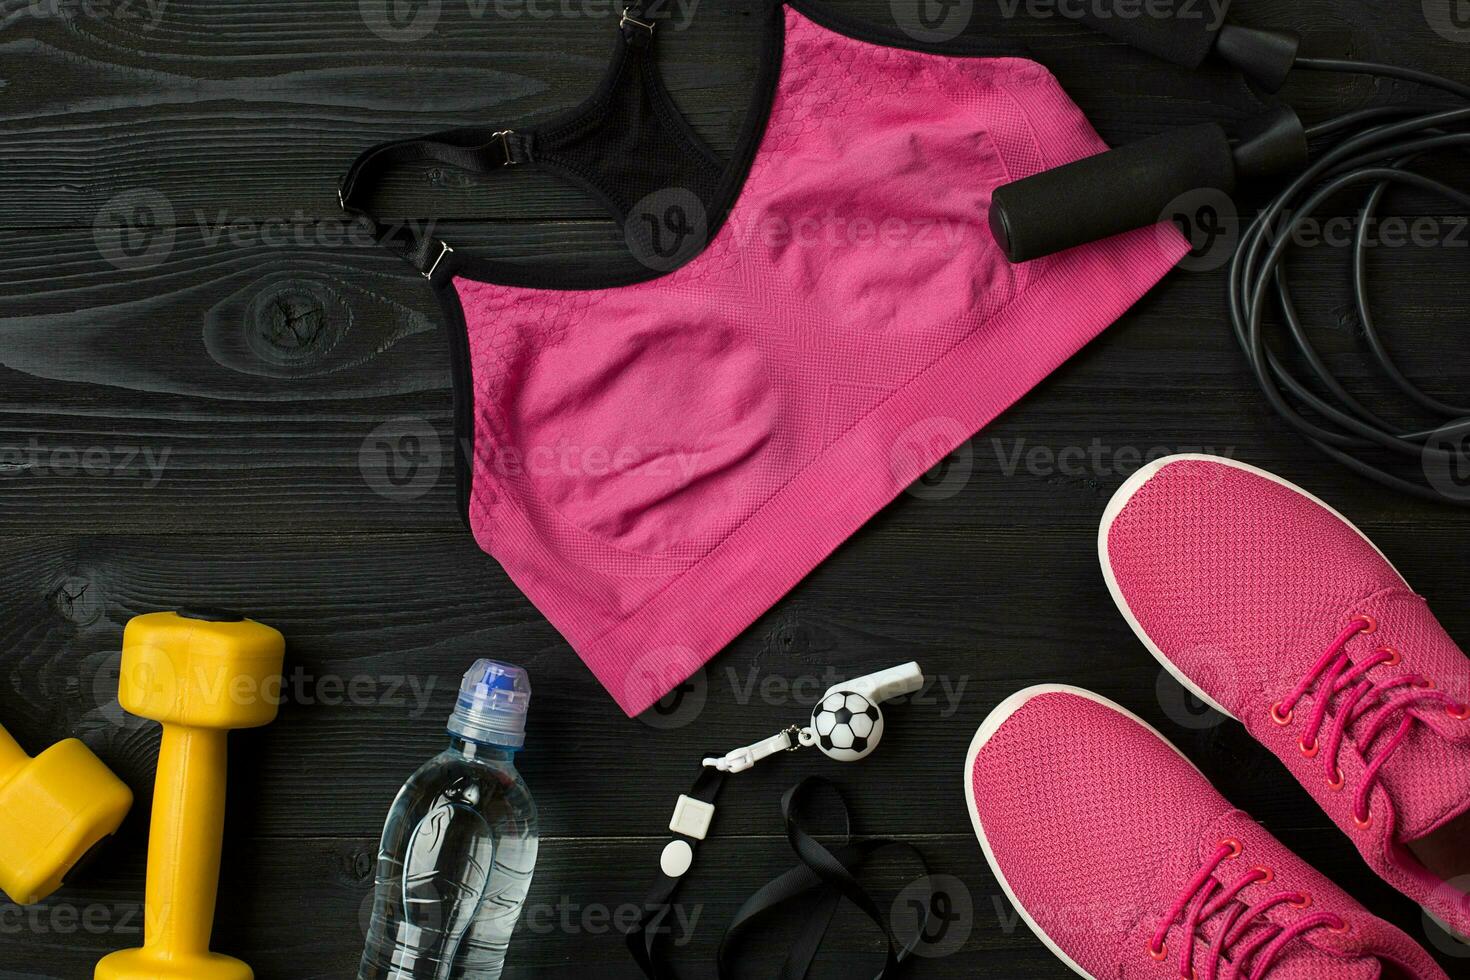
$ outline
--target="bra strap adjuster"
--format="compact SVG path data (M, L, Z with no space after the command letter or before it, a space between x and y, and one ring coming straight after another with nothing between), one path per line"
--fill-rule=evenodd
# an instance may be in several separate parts
M424 278L432 281L435 272L441 263L447 255L456 251L450 246L441 240L438 243L440 247L439 253L430 266L427 271L422 272Z
M650 35L654 33L655 27L654 23L636 19L632 13L632 6L623 8L618 27L626 32L629 25L645 29Z

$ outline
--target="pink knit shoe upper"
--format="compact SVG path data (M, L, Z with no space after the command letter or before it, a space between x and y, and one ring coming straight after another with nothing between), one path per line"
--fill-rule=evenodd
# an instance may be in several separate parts
M1154 655L1196 693L1235 717L1280 757L1383 878L1460 932L1470 932L1470 816L1470 662L1382 554L1345 519L1308 494L1264 472L1224 459L1184 456L1158 460L1130 478L1107 508L1099 543L1104 573L1120 608Z
M972 816L986 856L1016 908L1049 947L1080 975L1100 980L1172 980L1177 977L1289 980L1439 980L1446 976L1426 952L1396 928L1372 915L1217 793L1201 774L1158 734L1116 705L1082 690L1043 686L1023 691L995 710L976 736L967 768L967 788Z

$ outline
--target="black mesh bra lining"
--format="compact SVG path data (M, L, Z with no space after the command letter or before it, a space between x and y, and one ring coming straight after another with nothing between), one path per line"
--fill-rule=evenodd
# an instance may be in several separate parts
M676 187L692 191L709 210L714 210L726 166L696 135L674 105L663 84L648 41L620 43L608 76L597 97L581 108L575 116L534 133L536 161L583 185L623 223L635 205L649 195Z

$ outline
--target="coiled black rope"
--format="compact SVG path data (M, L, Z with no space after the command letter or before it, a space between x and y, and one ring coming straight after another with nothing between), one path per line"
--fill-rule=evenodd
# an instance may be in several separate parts
M1470 86L1421 70L1351 60L1300 58L1296 67L1314 71L1366 74L1412 82L1447 93L1468 104L1461 108L1409 103L1355 110L1308 128L1309 140L1333 140L1331 145L1245 228L1230 265L1230 312L1233 328L1263 392L1275 410L1321 452L1377 483L1423 498L1470 506L1470 464L1463 441L1470 433L1470 405L1458 405L1433 397L1402 375L1381 339L1369 304L1366 266L1370 231L1384 196L1393 185L1408 185L1437 194L1470 210L1470 194L1412 170L1412 165L1426 153L1470 149ZM1352 258L1353 291L1357 314L1372 355L1394 386L1436 421L1431 427L1406 431L1385 420L1346 390L1312 345L1295 306L1284 263L1299 233L1324 203L1343 190L1363 186L1369 189L1358 215ZM1268 308L1274 306L1317 388L1303 382L1266 345L1263 327ZM1360 456L1377 451L1415 459L1427 475L1424 481L1410 480ZM1434 475L1454 476L1458 492Z

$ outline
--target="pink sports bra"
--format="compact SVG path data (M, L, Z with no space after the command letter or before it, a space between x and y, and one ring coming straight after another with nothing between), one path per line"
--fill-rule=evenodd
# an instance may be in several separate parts
M720 161L680 116L659 79L653 52L657 27L631 10L621 21L611 69L590 101L558 119L517 130L466 129L373 147L352 166L341 187L343 207L372 221L378 240L413 263L437 291L451 335L462 505L475 538L559 630L628 715L642 712L696 671L884 505L1116 319L1185 254L1183 236L1150 228L1015 267L1006 261L987 227L990 194L1001 184L1106 148L1048 70L987 41L936 46L881 36L807 0L770 1L757 94L732 161ZM366 215L363 200L386 167L424 160L488 174L506 165L538 167L576 184L607 207L623 228L630 258L618 269L546 268L469 256Z

